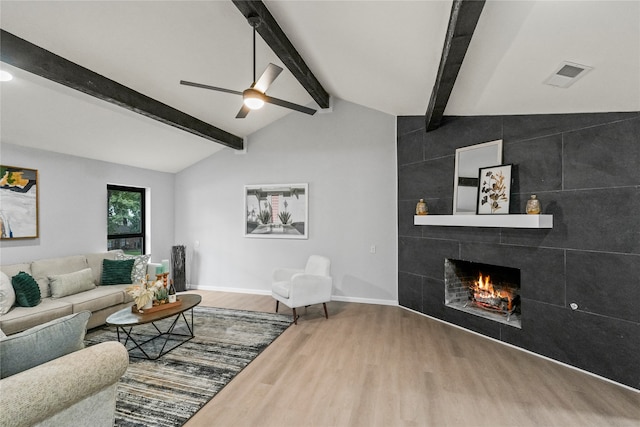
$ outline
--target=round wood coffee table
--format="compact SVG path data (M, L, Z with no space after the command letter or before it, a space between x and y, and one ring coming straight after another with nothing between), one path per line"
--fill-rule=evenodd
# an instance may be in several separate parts
M149 313L141 313L133 312L131 307L126 308L112 314L106 320L106 324L116 327L118 339L121 343L121 330L124 340L123 344L127 347L130 357L143 358L155 360L188 341L194 337L193 308L201 302L201 296L196 294L179 294L178 299L182 304ZM178 333L174 331L180 319L184 321L188 333ZM132 328L150 324L153 328L145 328L145 333L134 333ZM190 323L184 313L191 310ZM129 341L134 345L128 346ZM161 322L167 318L167 322Z

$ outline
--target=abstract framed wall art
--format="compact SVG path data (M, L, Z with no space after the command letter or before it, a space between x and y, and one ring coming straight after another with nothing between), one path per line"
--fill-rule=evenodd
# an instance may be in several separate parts
M308 239L308 183L295 184L245 185L244 190L245 223L244 232L244 237L259 238L302 239Z
M38 170L19 167L0 165L0 230L2 239L23 239L39 237L38 188Z
M511 177L512 165L501 165L483 168L479 168L479 182L478 195L477 214L509 214L509 210L511 183Z

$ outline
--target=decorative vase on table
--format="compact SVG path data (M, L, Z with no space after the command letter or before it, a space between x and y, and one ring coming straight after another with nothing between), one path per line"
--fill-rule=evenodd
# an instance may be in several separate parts
M186 247L183 245L177 245L172 247L171 255L172 265L172 275L174 286L176 291L180 292L186 290Z

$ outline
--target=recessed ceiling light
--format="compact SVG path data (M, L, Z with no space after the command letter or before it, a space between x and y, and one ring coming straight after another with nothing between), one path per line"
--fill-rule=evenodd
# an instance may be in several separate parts
M544 81L544 83L549 85L563 88L567 88L594 68L592 67L566 61L563 61L556 69L553 74Z
M9 81L13 79L13 75L8 72L3 70L0 70L0 81Z

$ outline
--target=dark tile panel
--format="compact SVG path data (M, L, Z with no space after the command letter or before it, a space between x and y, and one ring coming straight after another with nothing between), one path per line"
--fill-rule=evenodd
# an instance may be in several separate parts
M513 244L531 246L548 246L561 248L635 254L640 254L640 187L633 187L610 189L552 192L540 196L543 213L554 214L554 225L552 230L510 229L503 229L503 242Z
M501 323L455 309L444 306L444 315L441 319L451 323L460 326L464 328L481 334L496 339L500 339L500 329Z
M567 251L566 269L567 275L567 303L576 302L580 310L615 318L640 323L640 255L630 255L589 252Z
M445 314L444 295L444 279L424 278L423 299L423 313L443 320Z
M397 134L400 136L404 135L408 133L420 130L424 133L426 126L426 120L425 116L397 116Z
M425 159L436 158L444 156L455 155L455 150L458 148L490 141L502 138L502 117L498 116L474 116L466 117L444 116L441 125L438 129L431 131L426 134L425 147Z
M444 258L456 258L459 252L458 246L458 242L452 241L419 238L405 237L400 236L398 245L399 259L398 267L400 272L410 273L443 280L444 276Z
M635 388L640 388L640 366L637 362L637 356L640 352L640 325L625 321L549 305L532 301L526 301L526 312L523 308L522 333L503 328L503 340L512 344Z
M397 162L399 166L412 163L418 162L424 159L423 151L424 147L424 141L427 134L423 131L415 131L413 132L398 136L397 151Z
M399 236L405 236L422 237L422 227L414 225L414 218L416 205L417 201L398 201L398 232Z
M429 214L444 215L452 215L453 203L452 195L453 191L453 181L451 184L451 191L446 195L442 197L436 198L428 198L424 200L427 202Z
M461 242L461 259L469 261L491 264L520 269L521 291L522 297L560 306L565 306L565 284L564 251L556 249L476 243Z
M406 307L419 312L423 312L422 300L423 300L422 290L423 286L423 279L421 276L400 272L398 275L398 293L399 305Z
M504 144L504 163L517 165L518 193L535 193L543 191L562 190L562 135L555 135L548 137L535 139L517 144Z
M547 136L580 129L621 120L636 118L638 115L636 111L631 113L604 113L582 114L529 115L507 116L503 116L503 139L505 143Z
M398 168L398 200L408 200L413 199L417 202L421 198L442 197L453 193L454 157L453 156L402 166Z
M640 185L640 117L635 119L623 121L564 134L564 189L597 188Z

